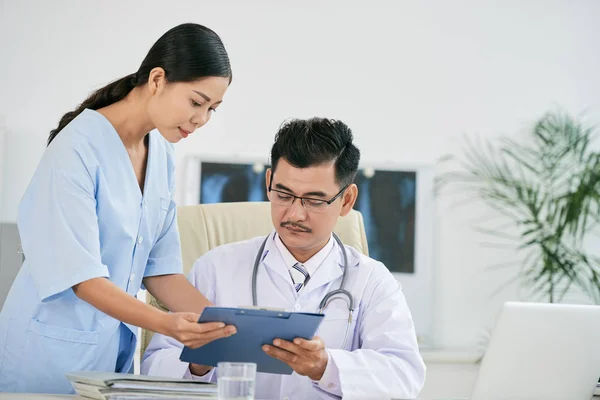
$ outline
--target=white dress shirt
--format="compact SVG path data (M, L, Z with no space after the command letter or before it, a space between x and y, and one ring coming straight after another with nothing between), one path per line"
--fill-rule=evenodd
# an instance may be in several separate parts
M299 263L287 248L279 236L275 233L275 244L290 274L295 264L301 264L308 272L309 276L313 276L317 270L330 254L334 246L334 240L332 235L326 245L308 260L303 263Z

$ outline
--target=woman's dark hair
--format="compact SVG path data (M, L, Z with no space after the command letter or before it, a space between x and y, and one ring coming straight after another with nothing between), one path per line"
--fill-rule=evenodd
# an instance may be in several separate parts
M205 77L229 77L231 83L232 73L229 58L222 42L218 35L210 29L198 24L186 23L172 28L160 37L150 50L140 66L137 72L119 79L96 91L78 106L76 110L69 112L62 117L57 128L51 131L48 141L48 146L60 131L86 108L96 110L107 106L123 99L136 87L147 83L151 70L157 67L163 68L168 82L189 82Z
M271 151L271 166L273 174L281 157L296 168L305 168L334 162L336 183L343 187L353 182L357 172L360 159L360 151L353 143L353 136L349 126L338 120L319 118L314 118L306 120L296 119L285 122L280 128L275 138L275 142Z

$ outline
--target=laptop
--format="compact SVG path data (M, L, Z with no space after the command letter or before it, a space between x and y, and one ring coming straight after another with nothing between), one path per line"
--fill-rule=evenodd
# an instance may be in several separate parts
M600 306L507 302L501 311L482 361L471 400L590 400L600 377Z

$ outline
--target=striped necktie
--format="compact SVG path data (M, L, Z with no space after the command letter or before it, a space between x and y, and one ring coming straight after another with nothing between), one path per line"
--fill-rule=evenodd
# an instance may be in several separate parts
M302 264L296 263L290 270L290 274L292 278L296 291L299 292L302 287L307 283L310 278L307 270Z

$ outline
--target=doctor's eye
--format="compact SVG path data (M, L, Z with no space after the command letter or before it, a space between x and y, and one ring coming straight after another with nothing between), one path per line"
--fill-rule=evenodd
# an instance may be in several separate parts
M327 202L320 200L305 199L305 203L311 207L314 208L320 208L325 206Z
M281 200L289 200L293 197L291 195L287 195L279 193L277 193L277 197Z

